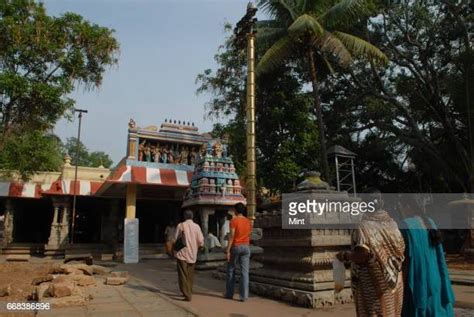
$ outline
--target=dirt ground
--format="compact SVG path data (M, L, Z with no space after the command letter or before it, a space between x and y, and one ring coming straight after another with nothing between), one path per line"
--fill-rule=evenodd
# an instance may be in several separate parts
M464 256L456 255L447 255L446 259L448 266L450 269L461 270L465 270L474 271L474 259L472 259L466 260Z
M9 262L5 263L0 263L0 287L11 285L11 294L6 297L2 297L1 300L9 302L18 301L25 301L31 293L34 287L31 283L34 278L43 276L47 274L52 264L25 263L13 262Z

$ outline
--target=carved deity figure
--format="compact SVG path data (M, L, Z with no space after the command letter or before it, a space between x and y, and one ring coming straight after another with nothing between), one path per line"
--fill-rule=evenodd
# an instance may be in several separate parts
M140 143L138 151L138 159L139 161L143 161L144 160L144 156L145 148L146 148L145 141L141 142L143 143Z
M161 152L161 156L160 158L162 163L168 163L168 156L169 152L168 149L168 145L164 145L162 148Z
M214 157L221 158L222 156L222 147L221 143L217 142L213 145L212 152L213 150L213 155Z
M152 152L153 157L153 161L158 163L159 161L160 163L160 157L161 153L160 152L159 145L155 146L157 147L153 147Z
M231 179L228 179L227 182L226 190L226 194L233 194L233 184Z
M131 118L128 125L130 129L132 129L136 128L136 122Z
M188 160L189 148L187 146L183 146L181 150L180 157L180 163L183 164L188 164Z
M195 147L193 147L192 146L191 151L188 155L188 165L194 165L195 163L197 154L196 153Z
M210 186L210 192L212 193L216 193L216 186L215 181L214 179L210 179L210 183L209 188Z
M145 157L147 162L151 162L151 151L150 146L147 145L145 148Z
M239 180L234 180L234 194L239 194L241 193L241 189L240 182Z
M202 144L202 146L200 148L199 155L201 159L205 157L207 153L207 144Z

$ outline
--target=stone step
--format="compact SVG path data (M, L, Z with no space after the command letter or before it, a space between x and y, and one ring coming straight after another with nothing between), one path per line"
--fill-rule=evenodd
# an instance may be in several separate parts
M10 254L6 256L6 261L11 262L28 262L30 258L30 255L28 254Z

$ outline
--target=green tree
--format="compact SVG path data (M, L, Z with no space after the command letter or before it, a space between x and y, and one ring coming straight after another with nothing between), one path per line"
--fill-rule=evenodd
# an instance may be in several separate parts
M27 130L44 131L52 127L67 111L72 109L75 102L68 96L78 84L89 89L100 86L106 68L117 63L118 43L113 36L113 30L86 21L80 15L73 13L66 13L58 17L48 16L42 3L31 0L2 0L0 6L0 151L9 137Z
M90 153L89 154L89 165L92 167L97 167L102 166L108 168L113 164L113 162L109 155L102 151L95 151Z
M330 175L326 147L326 134L319 93L322 67L332 70L331 64L335 63L347 67L356 58L363 57L373 62L386 62L387 58L379 49L360 37L344 32L348 25L347 20L356 21L368 11L363 0L342 0L335 3L331 1L301 0L260 0L259 5L271 16L272 20L261 23L259 31L262 41L274 42L264 54L257 66L257 74L265 73L279 65L295 61L306 62L307 70L312 87L314 110L319 128L320 160L323 175L329 180Z
M386 52L390 59L387 69L380 70L364 63L357 63L347 72L341 72L325 81L321 91L321 99L335 110L327 115L329 134L361 155L364 168L359 171L360 179L368 180L389 190L444 192L474 191L474 157L472 153L473 129L473 88L472 43L473 8L465 2L442 2L433 3L427 2L415 2L385 7L379 17L367 21L371 41Z
M66 140L64 147L64 154L68 154L71 158L73 164L76 164L76 153L78 153L78 166L98 167L102 165L107 168L111 166L113 162L109 155L104 152L100 151L89 152L86 146L80 140L78 148L77 146L77 138L71 137Z
M0 168L4 176L11 176L13 171L18 171L22 180L26 181L37 171L58 171L63 163L61 151L62 144L58 137L40 132L36 131L28 132L9 138L0 154Z

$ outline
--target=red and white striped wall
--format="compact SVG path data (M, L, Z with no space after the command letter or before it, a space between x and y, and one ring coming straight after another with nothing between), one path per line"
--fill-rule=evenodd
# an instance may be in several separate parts
M99 182L83 180L79 180L75 183L74 180L58 180L54 182L40 184L27 182L28 183L16 182L0 182L0 197L11 197L34 198L40 198L44 195L52 194L55 195L73 195L75 189L77 195L86 196L94 195L95 193L104 182Z
M174 186L172 187L181 186L186 187L190 185L192 178L193 172L189 171L184 171L171 169L167 169L144 167L123 165L117 168L107 181L108 182L128 183L147 184L155 185Z

